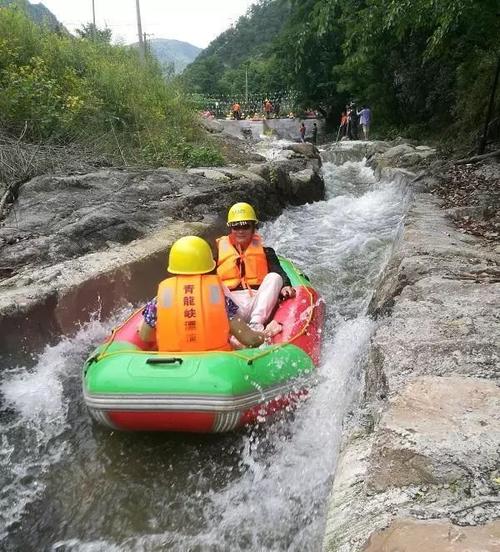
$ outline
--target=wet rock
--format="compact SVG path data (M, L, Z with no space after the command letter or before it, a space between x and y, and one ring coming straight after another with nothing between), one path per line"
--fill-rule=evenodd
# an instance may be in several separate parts
M406 145L415 146L417 142L414 140L400 136L398 136L390 142L392 146Z
M206 178L220 182L229 182L230 178L222 172L215 169L195 168L197 169L189 169L187 174L197 174L205 177Z
M500 521L491 522L482 527L457 527L446 520L418 521L410 519L397 519L388 528L373 535L363 548L363 552L482 552L500 550Z
M340 164L349 161L360 161L366 158L368 162L374 161L372 165L376 168L379 157L396 145L392 142L382 141L372 141L368 142L362 141L340 141L327 146L323 152L323 160L333 162Z
M425 147L414 147L407 143L402 143L384 151L384 152L374 154L371 158L369 163L373 166L377 165L379 168L384 166L401 167L416 167L424 161L428 161L434 157L436 153L434 149Z
M296 197L302 197L304 201L306 198L306 189L313 190L320 185L319 176L316 172L311 169L305 169L302 171L289 174L291 188L293 192Z
M242 179L247 179L261 185L266 185L267 179L262 177L254 172L243 168L234 168L224 167L219 169L223 174L231 180Z
M316 147L312 144L304 143L293 144L288 145L283 149L289 150L304 157L308 159L321 159L319 152Z
M248 171L257 175L266 180L269 180L270 169L270 165L266 163L260 163L258 164L252 164L248 165L247 169Z
M350 161L361 161L373 154L370 143L364 142L346 142L340 141L327 146L322 153L323 160L326 162L332 162L337 164L341 164Z
M425 160L434 156L436 152L432 148L424 149L418 149L408 144L401 144L401 145L393 147L380 154L376 155L373 161L380 165L389 165L395 167L413 167Z

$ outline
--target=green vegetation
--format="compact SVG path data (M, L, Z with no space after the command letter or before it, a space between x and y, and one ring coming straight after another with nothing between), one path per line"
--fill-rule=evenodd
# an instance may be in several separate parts
M290 13L290 8L285 4L271 0L262 0L250 7L247 14L239 19L235 27L227 30L216 38L196 59L183 73L183 80L192 91L208 95L222 96L229 95L242 97L245 90L245 76L247 70L249 75L249 94L263 93L281 88L283 81L279 66L279 61L271 51L272 40L281 32Z
M383 127L385 137L401 132L417 138L440 135L470 142L475 139L484 119L499 53L500 35L500 17L496 0L260 0L236 26L219 36L185 71L186 82L201 94L221 97L231 95L242 98L245 90L244 75L247 68L252 92L278 97L284 90L294 90L298 107L318 109L336 126L342 107L350 100L372 106L376 126ZM500 94L497 94L494 116L498 117L500 110Z
M211 164L223 162L217 150L209 144L197 124L194 109L180 85L165 82L159 64L149 55L142 61L138 49L111 45L109 32L85 26L80 32L80 38L52 31L49 27L36 25L19 8L5 7L0 9L0 123L4 131L32 142L59 144L78 143L86 150L125 164L181 165Z
M67 32L63 25L59 23L56 17L42 3L32 4L26 0L0 0L0 8L10 6L21 10L29 19L38 24L42 24L53 30L64 32Z

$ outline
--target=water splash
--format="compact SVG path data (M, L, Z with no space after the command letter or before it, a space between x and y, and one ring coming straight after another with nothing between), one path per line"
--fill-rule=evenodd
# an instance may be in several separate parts
M80 378L81 365L88 351L107 334L125 312L121 311L117 316L104 323L96 319L87 324L72 339L64 338L55 346L47 346L32 368L21 366L3 370L0 391L2 398L0 425L2 444L0 451L0 527L5 529L20 518L26 506L42 495L45 488L43 476L69 452L69 443L60 437L69 429L67 417L70 398L64 396L64 387L70 378ZM0 529L0 541L8 534Z

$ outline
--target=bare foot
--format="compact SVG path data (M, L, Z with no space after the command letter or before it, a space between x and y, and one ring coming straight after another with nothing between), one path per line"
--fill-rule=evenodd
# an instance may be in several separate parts
M282 332L283 326L276 321L277 320L272 320L266 327L263 333L267 336L265 337L271 338Z

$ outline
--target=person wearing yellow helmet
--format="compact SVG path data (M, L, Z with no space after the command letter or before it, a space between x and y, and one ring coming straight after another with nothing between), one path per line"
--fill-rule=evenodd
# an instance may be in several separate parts
M224 236L217 239L217 253L216 258L217 272L223 282L231 291L231 297L238 306L240 315L244 320L250 323L251 327L261 332L271 316L280 296L284 299L295 296L295 291L280 264L274 249L264 246L261 238L256 232L257 218L254 208L246 202L241 202L233 205L228 211L227 224L230 230L229 235Z
M219 350L227 350L231 348L229 340L230 335L234 335L240 343L252 347L262 344L270 334L251 330L238 314L238 306L228 297L219 277L214 271L216 265L209 244L201 238L194 236L186 236L176 241L169 252L168 272L172 275L160 282L156 298L149 302L143 312L143 321L139 328L140 337L146 342L155 342L159 351L185 352Z

